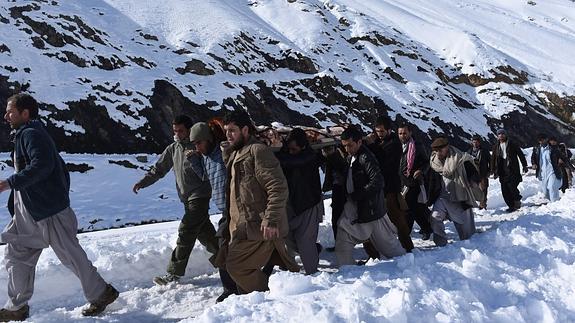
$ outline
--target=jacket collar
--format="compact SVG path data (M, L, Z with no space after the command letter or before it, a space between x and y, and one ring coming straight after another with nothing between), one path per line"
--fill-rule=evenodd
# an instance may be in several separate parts
M15 137L19 136L20 133L26 129L31 128L39 129L43 129L44 127L41 121L37 120L31 120L26 123L21 125L19 128L14 131L14 135Z
M232 160L235 162L233 163L238 162L246 158L250 154L251 150L251 145L260 143L255 137L251 136L243 147L233 153Z

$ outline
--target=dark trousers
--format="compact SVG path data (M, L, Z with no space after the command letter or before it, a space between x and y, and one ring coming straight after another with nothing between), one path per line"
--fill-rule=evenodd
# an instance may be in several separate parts
M206 247L207 251L215 255L219 248L218 241L215 229L209 219L209 198L199 198L188 201L185 205L185 212L178 229L178 237L176 247L173 251L167 271L168 273L179 276L184 276L189 257L197 240Z
M224 291L228 291L233 293L235 294L239 294L238 289L236 284L229 274L226 269L219 268L219 272L220 278Z
M418 202L418 197L421 191L419 185L414 187L410 187L405 199L408 206L407 217L409 232L411 232L413 228L414 222L418 222L417 223L421 229L422 233L432 233L430 221L431 212L426 205Z
M409 253L414 247L410 234L411 232L411 228L408 224L405 213L401 208L399 202L399 198L398 193L387 193L385 196L388 217L395 226L397 228L399 240L404 249Z
M521 201L522 197L518 189L519 181L503 177L500 177L500 181L502 193L505 202L509 208L516 208L516 201Z
M332 211L332 228L335 240L337 234L338 228L337 224L339 219L343 212L344 206L346 201L345 190L344 186L338 185L333 185L332 192L332 201L331 205Z

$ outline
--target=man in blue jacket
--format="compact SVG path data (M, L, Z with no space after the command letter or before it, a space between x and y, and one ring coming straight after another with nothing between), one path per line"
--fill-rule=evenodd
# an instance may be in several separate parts
M0 236L1 241L7 244L5 251L6 265L8 273L8 301L4 308L0 309L0 321L25 320L29 315L28 301L32 298L34 286L35 267L44 248L51 246L60 261L79 278L85 295L90 305L81 312L85 316L94 316L99 314L118 297L118 291L112 286L104 281L95 268L80 245L76 236L77 230L77 218L70 206L69 192L70 178L64 162L58 153L54 142L38 119L38 104L32 96L25 94L18 94L9 98L4 118L16 132L15 136L14 159L15 174L4 180L0 180L0 192L13 189L14 197L14 216Z

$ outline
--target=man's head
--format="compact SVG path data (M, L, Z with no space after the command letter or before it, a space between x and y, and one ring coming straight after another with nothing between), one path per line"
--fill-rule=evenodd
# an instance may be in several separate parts
M191 127L190 134L190 141L194 144L197 151L204 155L208 155L213 148L214 144L214 137L212 131L207 123L203 122L198 122Z
M227 113L223 121L227 139L231 149L236 150L240 149L246 144L252 134L253 135L255 132L255 127L252 122L247 112L240 110L235 110Z
M379 139L383 139L387 137L391 131L391 120L389 117L383 116L379 116L376 120L374 129L376 134Z
M497 135L499 142L503 142L507 141L507 131L504 129L502 128L497 131Z
M185 115L179 115L174 119L172 123L172 127L174 135L174 139L177 141L181 141L185 140L189 138L190 130L193 124L192 120L187 116Z
M398 136L400 140L403 144L408 143L412 136L412 128L409 124L405 123L402 123L398 128Z
M435 139L432 143L431 147L433 151L437 154L438 158L443 160L444 159L448 156L449 152L449 142L446 136L440 136Z
M17 94L10 97L7 102L6 112L4 117L6 121L10 124L11 128L18 129L22 125L34 119L38 119L38 104L36 100L29 94L21 93L22 94Z
M542 133L541 132L538 136L538 141L539 145L544 147L545 146L548 144L548 136L546 134Z
M558 145L558 141L556 137L555 136L551 136L548 141L551 146L555 146Z
M297 155L303 150L307 148L309 144L305 131L299 128L294 128L290 133L286 141L289 154L293 155Z
M356 155L360 148L362 144L362 140L363 134L359 129L352 125L343 131L341 135L341 142L347 153L352 156Z
M474 135L472 138L472 145L475 149L479 149L481 146L481 136L477 135Z

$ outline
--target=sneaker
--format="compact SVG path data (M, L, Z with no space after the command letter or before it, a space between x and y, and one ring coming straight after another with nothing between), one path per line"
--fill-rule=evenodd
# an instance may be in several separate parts
M227 289L224 289L223 293L216 299L216 303L218 303L222 302L227 298L232 295L236 294L235 292Z
M4 308L0 309L0 322L18 321L22 321L26 320L29 316L29 305L25 305L19 309L14 311L10 310Z
M521 208L522 204L520 200L519 201L515 201L514 206L515 209L517 210Z
M180 280L181 276L175 275L168 273L162 276L158 276L153 279L153 282L157 285L166 285L173 282L176 283Z
M104 292L99 299L92 303L90 303L88 307L82 311L82 316L96 316L100 314L105 310L107 306L115 301L119 297L119 293L112 285L108 284Z

